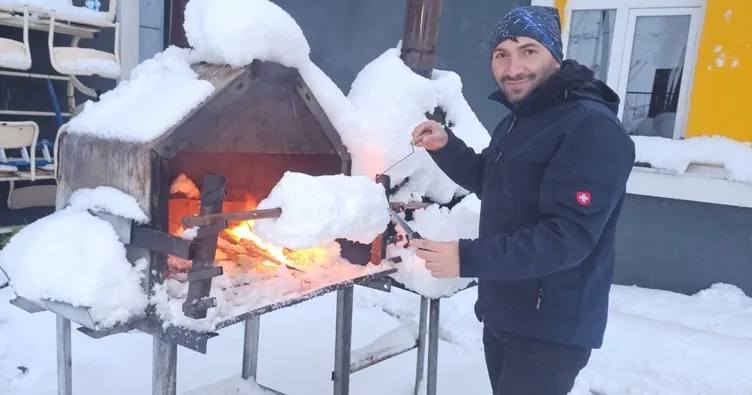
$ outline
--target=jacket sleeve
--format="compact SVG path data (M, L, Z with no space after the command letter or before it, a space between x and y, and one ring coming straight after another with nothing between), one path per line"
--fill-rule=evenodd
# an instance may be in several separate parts
M429 154L441 170L454 182L465 189L475 194L480 198L482 193L482 189L486 166L490 152L488 146L478 155L473 149L469 147L450 130L447 127L448 140L447 144L441 149L437 151L428 151Z
M612 213L625 192L626 183L634 163L635 154L634 144L622 129L611 120L601 115L584 115L575 121L573 127L563 140L545 170L539 192L539 212L541 220L535 225L491 238L463 239L459 241L461 277L473 277L492 280L516 280L541 277L559 271L576 266L591 253Z

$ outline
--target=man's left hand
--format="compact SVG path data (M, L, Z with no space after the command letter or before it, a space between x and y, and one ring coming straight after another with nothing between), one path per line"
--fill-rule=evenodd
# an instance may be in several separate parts
M458 241L443 242L421 239L410 240L410 243L417 248L416 255L425 261L425 266L432 274L435 278L457 278L460 276L459 245Z

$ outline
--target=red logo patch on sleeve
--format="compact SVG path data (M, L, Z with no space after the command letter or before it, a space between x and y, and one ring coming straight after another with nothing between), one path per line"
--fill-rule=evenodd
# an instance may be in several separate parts
M587 206L591 204L592 198L591 200L591 195L589 192L585 191L581 191L576 193L576 199L578 203L582 206Z

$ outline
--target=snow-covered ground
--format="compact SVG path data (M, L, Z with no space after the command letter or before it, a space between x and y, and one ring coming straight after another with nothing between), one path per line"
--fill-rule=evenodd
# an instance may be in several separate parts
M741 395L752 394L752 304L752 300L735 287L719 284L692 296L616 285L612 293L613 304L604 347L594 352L591 362L579 377L572 395L600 394L617 395ZM330 374L333 363L335 296L331 294L262 317L258 382L292 395L331 394ZM13 293L7 288L0 291L0 393L4 395L54 395L56 390L54 315L48 313L28 314L6 303ZM75 395L125 395L151 393L151 337L138 332L122 334L95 341L74 330L73 337L73 374ZM476 291L470 289L445 300L442 305L438 381L440 394L488 394L490 390L484 366L479 324L471 313ZM180 348L178 364L178 393L192 395L255 394L251 385L245 385L239 380L243 332L242 325L220 330L220 336L210 341L206 356ZM398 290L389 294L357 287L353 335L354 349L364 345L401 324L394 316L413 321L417 319L418 297ZM351 394L411 394L414 368L415 350L351 375Z

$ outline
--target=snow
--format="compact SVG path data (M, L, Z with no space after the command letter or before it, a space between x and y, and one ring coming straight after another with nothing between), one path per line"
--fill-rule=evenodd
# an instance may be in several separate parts
M138 223L144 223L148 222L148 217L139 206L135 198L113 187L101 186L93 189L87 188L82 188L75 191L71 194L70 203L71 208L77 211L91 210L97 212L103 212L122 217L134 220Z
M183 276L168 279L161 285L155 285L151 303L155 306L158 316L169 325L200 330L214 330L224 321L258 309L284 303L290 300L313 295L320 290L330 285L368 274L380 269L375 265L361 266L351 264L340 257L339 243L331 243L321 248L293 252L288 261L296 270L291 270L284 266L269 265L265 270L248 270L249 268L230 261L219 261L225 274L213 279L210 295L216 299L216 307L208 310L206 318L200 319L186 318L181 307L187 298L188 284Z
M348 98L370 129L365 131L354 129L352 133L362 133L356 136L349 136L348 140L355 142L354 147L348 146L355 156L359 154L367 157L364 165L366 173L371 176L383 171L413 151L410 143L413 128L426 119L424 114L439 106L446 112L452 131L478 153L489 144L490 136L463 97L461 78L455 73L450 71L434 70L431 80L424 78L412 72L399 57L399 47L389 49L362 69L353 82ZM393 199L402 200L426 196L439 203L446 203L454 196L467 193L444 174L423 149L416 149L411 157L388 171L393 185L397 185L409 176L410 180ZM344 129L342 133L352 132Z
M430 206L422 210L416 210L414 214L414 220L410 222L411 227L426 238L439 241L455 241L461 238L478 238L480 202L475 195L468 195L450 210L436 206ZM398 272L392 275L393 278L410 289L422 295L432 298L437 298L449 296L467 287L475 279L461 278L434 278L431 273L426 269L424 260L416 256L413 249L393 245L388 247L389 256L400 256L403 260L397 264Z
M710 165L723 166L728 173L728 179L736 181L752 182L752 146L746 143L737 141L721 136L709 136L695 137L682 140L678 140L648 136L632 136L636 149L636 155L635 162L648 163L653 167L674 172L681 174L686 172L690 164L694 163Z
M92 135L101 138L145 143L157 138L180 121L214 92L214 86L209 82L198 78L198 74L189 67L194 62L188 50L172 46L138 65L132 72L129 80L122 81L113 89L101 95L99 102L87 101L81 113L67 123L67 133Z
M613 395L750 395L752 378L747 372L752 360L752 336L738 332L752 327L752 299L730 285L718 284L692 296L633 287L614 286L612 293L615 303L611 308L603 349L594 350L590 363L579 376L571 395L591 395L590 392ZM258 381L264 385L289 394L331 394L336 294L331 294L262 316L261 325ZM55 395L56 391L54 316L49 313L29 314L8 304L13 295L9 289L0 290L0 393L12 395ZM151 393L151 337L135 332L95 340L73 330L73 380L77 395ZM472 311L476 293L471 288L442 301L439 332L438 389L441 395L465 393L476 394L491 393L482 353L481 328ZM257 395L258 387L239 378L243 333L242 324L220 330L218 337L210 341L207 355L181 350L178 357L178 393L185 395ZM397 290L388 293L357 287L355 293L355 309L353 317L353 350L360 350L389 333L400 334L394 341L408 335L401 327L417 325L419 296ZM412 393L416 355L414 350L351 375L351 393L366 395ZM704 328L699 317L693 327L684 321L694 314L714 318L713 328ZM729 309L729 300L737 307Z
M290 67L299 67L308 63L310 48L302 30L291 16L277 5L267 0L193 0L186 6L184 25L188 42L202 60L217 64L227 64L233 67L245 66L256 60L275 62Z
M16 294L32 301L52 300L90 309L89 313L94 322L103 327L108 327L120 322L125 322L133 316L142 313L147 304L147 298L141 287L142 273L145 269L146 261L137 261L134 266L127 260L125 248L112 226L107 222L90 214L88 210L104 212L143 222L148 219L133 197L110 187L100 187L92 189L78 189L71 196L69 206L23 227L0 252L0 265L10 279L12 287ZM40 248L40 243L45 243L44 248Z
M112 79L119 79L121 75L121 68L119 63L113 58L90 58L85 56L77 59L76 57L58 60L58 65L65 75L95 75Z
M31 66L31 58L25 54L23 44L8 39L0 38L0 48L2 48L2 52L0 52L0 67L9 68L19 70L28 70Z
M20 230L0 253L0 265L10 278L13 290L21 297L38 302L44 299L63 302L79 307L88 307L92 319L102 327L108 327L120 322L124 322L143 311L147 304L147 298L141 287L141 273L145 262L138 262L134 268L126 258L126 252L117 235L110 224L86 212L70 207L36 221ZM42 249L40 243L46 244Z
M256 234L267 242L293 249L309 248L328 243L338 238L345 238L354 242L369 243L385 231L390 219L386 194L383 186L364 176L329 175L325 176L315 176L287 171L275 186L267 197L258 204L257 209L282 208L282 213L280 218L257 220L254 227Z

